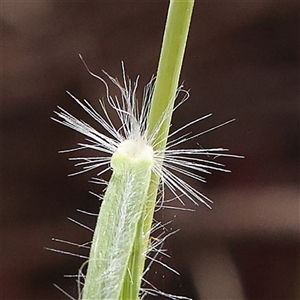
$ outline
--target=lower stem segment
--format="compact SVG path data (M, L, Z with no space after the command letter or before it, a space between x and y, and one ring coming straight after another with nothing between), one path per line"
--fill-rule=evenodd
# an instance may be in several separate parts
M100 211L94 233L90 254L87 272L81 300L118 299L135 299L126 295L131 292L121 286L125 278L128 271L130 258L134 249L138 246L136 237L140 230L138 226L147 197L146 196L151 177L151 171L153 163L153 153L151 147L145 145L145 151L141 153L141 146L138 152L136 145L131 145L132 142L127 140L123 142L113 156L111 163L114 170L106 191ZM129 155L132 150L134 155ZM139 291L139 285L136 289ZM129 271L133 274L136 272Z

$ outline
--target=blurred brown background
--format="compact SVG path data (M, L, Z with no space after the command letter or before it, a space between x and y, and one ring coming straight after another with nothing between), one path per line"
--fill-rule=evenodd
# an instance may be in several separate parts
M166 262L179 271L181 276L174 275L166 270L155 267L149 274L148 279L165 292L201 299L300 299L299 272L299 1L196 1L181 80L185 80L185 87L191 90L191 99L174 115L173 127L177 128L188 121L210 112L215 113L210 119L192 128L194 133L235 117L236 122L193 141L190 146L198 142L204 147L218 146L229 147L232 153L246 155L245 160L223 159L232 174L215 174L208 177L208 184L198 187L214 200L213 210L208 210L203 206L196 207L196 213L165 209L156 218L166 221L174 218L173 229L181 228L180 232L170 238L165 245L172 257ZM2 132L1 153L1 299L67 299L52 284L58 284L75 297L76 285L73 279L63 278L63 274L75 274L83 260L46 251L44 246L77 252L79 250L52 242L51 237L82 243L91 240L91 233L66 220L68 216L94 227L95 219L75 212L77 208L97 212L99 203L88 191L102 192L100 188L87 182L92 174L66 177L75 170L68 154L57 154L58 150L72 148L83 137L49 120L57 104L80 116L84 115L64 91L69 90L80 99L87 98L94 104L104 93L103 85L88 75L77 55L82 54L90 68L100 75L102 69L120 78L120 61L125 60L127 73L132 78L141 74L141 88L156 70L168 4L167 1L50 1L1 1L2 44L1 127Z

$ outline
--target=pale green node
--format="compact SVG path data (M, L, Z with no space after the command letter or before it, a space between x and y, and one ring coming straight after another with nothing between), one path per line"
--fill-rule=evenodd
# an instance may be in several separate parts
M147 200L147 193L151 178L151 174L153 163L153 150L143 139L123 141L113 155L111 161L113 172L105 193L98 218L93 238L85 284L83 289L82 300L99 299L119 299L125 275L128 267L128 263L136 235L138 222L142 215L144 205Z
M130 164L147 165L151 168L153 165L153 148L147 144L146 140L140 138L135 139L129 139L122 142L120 144L115 152L112 156L111 161L111 165L113 170L118 169L118 165L124 163L125 165Z

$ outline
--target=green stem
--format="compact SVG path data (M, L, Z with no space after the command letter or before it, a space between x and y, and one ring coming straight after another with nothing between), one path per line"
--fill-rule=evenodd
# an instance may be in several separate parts
M132 150L137 144L131 140L127 140L120 144L118 149L113 155L111 159L111 164L114 171L107 187L96 225L90 252L88 267L81 300L96 300L105 299L109 300L126 299L136 299L129 297L121 297L124 279L128 270L128 263L130 259L132 248L137 235L139 222L146 199L147 190L149 185L153 163L153 153L151 147L143 147L144 151L136 151L136 155L132 155Z
M156 146L156 150L164 150L166 143L170 125L175 98L176 92L178 85L187 39L194 2L193 0L171 0L167 20L160 58L154 92L151 105L150 113L148 119L148 136L150 136L157 125L161 117L166 112L168 116L163 123L158 134L158 138L155 142Z
M156 140L154 142L154 150L164 152L166 145L168 135L173 111L176 93L178 85L186 44L191 18L194 2L194 0L171 0L168 15L158 69L157 77L148 120L148 137L152 134L160 120L162 115L167 114L158 132ZM148 207L146 210L147 221L146 219L144 233L149 231L151 227L159 183L159 178L154 174L152 174L152 182L150 185L148 193Z
M155 86L148 118L147 130L148 138L152 135L161 121L162 116L164 116L163 121L157 133L156 138L153 143L154 149L163 153L166 145L178 85L186 44L191 18L194 2L194 0L171 0L170 3L162 47ZM123 287L121 299L129 299L133 300L138 299L139 288L141 284L145 261L145 254L147 250L149 242L149 238L156 201L159 182L159 177L152 172L151 182L148 190L147 199L144 210L138 225L138 229L132 252L128 266L128 269Z

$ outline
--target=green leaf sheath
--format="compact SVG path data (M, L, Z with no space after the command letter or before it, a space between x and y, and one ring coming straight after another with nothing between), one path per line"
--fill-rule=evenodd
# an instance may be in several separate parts
M122 151L116 151L112 158L111 162L113 169L113 173L106 190L94 233L90 254L88 266L82 298L83 300L100 299L126 299L120 297L123 282L134 241L136 237L137 225L142 213L143 206L145 205L147 191L149 186L153 161L151 154L152 149L148 151L150 147L146 146L146 154L142 154L137 157Z

